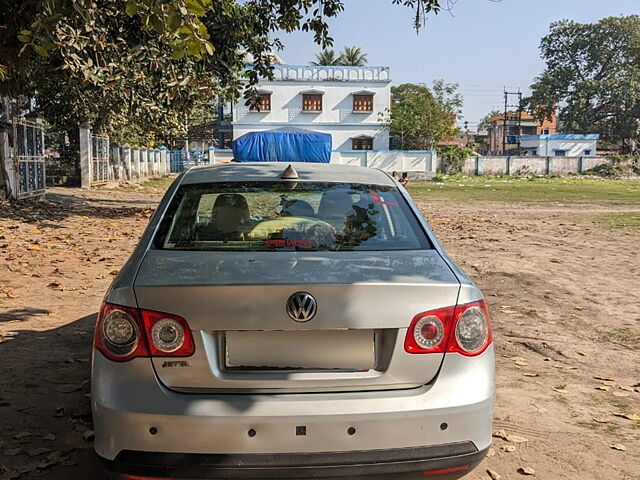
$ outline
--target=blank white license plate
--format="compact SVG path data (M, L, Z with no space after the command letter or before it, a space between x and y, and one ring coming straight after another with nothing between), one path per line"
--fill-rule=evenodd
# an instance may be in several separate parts
M231 368L247 367L281 369L333 369L366 370L374 368L375 363L374 330L316 330L314 331L229 331L225 333L226 344L225 365Z

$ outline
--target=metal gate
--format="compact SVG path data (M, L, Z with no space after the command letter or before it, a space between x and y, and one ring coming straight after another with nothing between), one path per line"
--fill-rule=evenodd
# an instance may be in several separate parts
M17 169L16 173L17 179L17 198L22 198L44 194L46 186L45 177L45 169L44 138L42 124L40 121L14 117L13 122L13 148L15 163Z
M193 166L208 164L209 162L208 152L191 150L187 151L181 150L173 150L169 152L170 164L170 173L179 173Z
M109 139L106 137L102 137L91 135L92 146L91 151L92 171L91 169L92 176L91 181L92 185L105 184L109 178L108 171L109 173Z

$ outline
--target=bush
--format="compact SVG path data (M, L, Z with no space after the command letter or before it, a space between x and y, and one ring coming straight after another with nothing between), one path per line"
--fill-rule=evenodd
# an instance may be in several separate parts
M615 165L611 163L604 163L582 172L583 175L590 175L603 177L608 178L616 177L621 174L620 168Z
M438 149L438 153L441 159L440 168L442 173L449 174L458 174L462 172L466 160L473 154L473 150L469 148L452 145L447 145Z

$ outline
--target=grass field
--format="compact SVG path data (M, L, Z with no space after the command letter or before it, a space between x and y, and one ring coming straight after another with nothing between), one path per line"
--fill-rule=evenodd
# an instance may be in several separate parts
M452 176L443 177L442 181L426 181L409 183L408 190L416 201L441 200L471 202L496 202L507 203L511 202L546 203L591 203L619 205L640 204L640 180L619 180L588 178L554 178L544 177L531 179L520 177L487 177Z
M441 181L418 181L408 184L408 191L416 201L452 201L499 202L558 203L569 204L573 203L584 204L592 203L618 205L640 205L640 180L619 180L577 177L565 178L535 177L531 179L523 177L446 176L440 177ZM137 191L143 193L161 193L172 183L174 176L146 180ZM620 218L618 223L640 222L637 216L630 218Z

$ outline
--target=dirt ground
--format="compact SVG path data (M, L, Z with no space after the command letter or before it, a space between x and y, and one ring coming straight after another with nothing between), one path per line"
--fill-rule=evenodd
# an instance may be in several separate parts
M574 204L463 202L427 197L418 203L448 252L479 285L487 297L492 319L497 355L498 378L494 444L488 458L465 479L491 479L488 469L506 480L524 476L524 469L532 469L539 479L640 479L640 386L640 227L606 221L611 215L640 215L638 203ZM92 191L53 188L44 202L16 207L0 203L0 480L41 477L54 480L103 478L92 451L89 379L92 328L104 291L133 248L162 192Z

